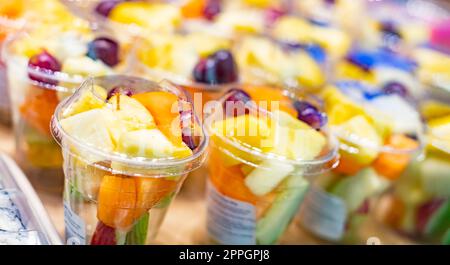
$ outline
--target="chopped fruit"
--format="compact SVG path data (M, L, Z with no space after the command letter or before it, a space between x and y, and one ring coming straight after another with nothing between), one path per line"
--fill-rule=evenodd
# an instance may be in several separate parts
M306 21L293 16L284 16L279 19L275 23L273 31L276 37L285 41L295 42L300 43L307 43L311 41L311 36L312 28L310 24Z
M402 135L392 135L387 141L385 146L393 149L392 152L382 152L374 162L373 166L377 173L386 178L390 180L395 180L401 175L408 165L411 159L411 155L409 152L415 151L419 146L418 142L406 136Z
M216 187L218 191L224 195L234 199L250 203L255 205L258 200L257 196L254 195L245 184L245 177L241 171L238 165L229 167L225 167L216 161L214 164L215 166L210 166L210 174L212 183ZM214 157L212 153L211 158ZM215 152L221 152L216 150ZM221 159L218 156L217 159Z
M338 166L333 171L340 174L351 175L349 176L354 175L366 167L365 165L360 165L357 163L350 157L344 155L340 157Z
M194 69L193 74L195 81L208 84L220 84L236 82L238 80L238 76L237 67L232 54L226 50L220 50L204 59L203 59L198 63Z
M436 118L441 117L446 115L450 115L450 106L446 104L435 101L429 100L425 101L421 104L421 113L424 117L427 120Z
M43 89L38 89L40 92L36 95L29 95L19 109L22 116L28 123L42 134L50 136L50 122L54 112L59 102L55 91L51 90Z
M226 29L232 32L239 32L258 33L263 31L265 24L264 17L264 13L256 10L235 10L226 11L222 12L216 16L215 20L218 26Z
M61 65L58 60L46 51L44 51L39 54L35 55L29 59L28 66L33 70L40 72L40 74L33 73L29 73L29 77L33 80L39 82L52 85L56 85L57 81L53 79L45 77L45 75L50 75L56 72L61 71Z
M140 103L146 107L148 111L152 114L155 120L156 125L173 144L178 146L182 144L182 135L180 123L180 113L177 96L175 94L167 92L148 92L134 95L133 98L140 102Z
M319 129L326 124L327 120L326 115L318 110L316 107L309 103L305 101L296 101L295 103L294 101L294 106L298 113L298 114L297 118L302 121L306 123L310 126L315 129Z
M87 56L94 60L100 60L107 65L111 67L117 65L119 62L119 44L115 41L109 38L104 37L100 37L95 39L88 44L88 51Z
M74 102L63 114L64 118L71 116L93 109L104 107L106 104L107 93L105 89L99 86L94 85L91 89L84 91L77 101Z
M390 82L383 86L382 91L386 94L396 94L402 97L407 97L408 95L408 89L402 84L398 82L392 81L394 82Z
M440 235L442 235L449 229L450 225L450 201L446 201L433 213L428 222L425 228L425 235L432 237L436 237Z
M258 106L263 107L270 111L274 111L278 109L288 113L294 117L297 117L298 114L291 102L289 97L280 93L279 89L273 87L265 86L247 86L243 89L251 96L251 98Z
M176 147L159 129L145 129L143 130L137 130L123 133L120 138L117 148L118 152L135 157L158 158L166 158L168 157L179 158L189 157L192 153L191 149L183 143Z
M225 50L230 48L231 44L229 40L225 38L201 32L193 32L186 36L183 36L185 39L181 41L186 43L179 45L185 45L190 46L197 51L200 57L207 57L212 54L220 50Z
M250 190L254 194L258 196L263 196L271 192L294 170L293 166L284 162L280 162L275 160L267 160L262 162L259 166L250 172L250 174L245 177L245 184Z
M97 216L99 220L109 227L122 230L127 230L131 228L135 222L145 213L155 205L165 196L176 189L177 182L163 179L140 177L132 177L105 175L102 180L98 196L98 207Z
M429 221L431 216L443 205L444 201L443 199L434 199L436 200L429 201L419 206L419 207L416 214L416 227L417 231L421 234L424 234L427 224Z
M348 212L352 212L357 210L364 201L368 198L384 190L388 185L387 181L379 177L374 170L370 168L366 168L355 175L344 178L340 181L332 188L330 192L344 200L346 204Z
M106 65L99 61L97 61L85 56L80 57L76 57L68 58L64 61L62 69L63 73L86 76L97 76L106 75L111 72L109 68Z
M421 173L422 175L421 180L422 188L427 194L435 197L442 198L450 197L450 175L447 173L450 172L450 164L448 160L438 158L430 157L422 162Z
M438 138L442 140L447 140L450 146L450 115L449 115L433 119L428 122L428 125L430 129L431 135Z
M91 245L116 245L116 233L115 229L106 225L100 221L97 224L95 231L91 239Z
M221 1L223 0L206 0L206 4L203 10L203 14L205 18L209 20L213 20L221 11Z
M311 160L318 156L326 145L326 139L322 134L301 121L282 111L274 111L274 117L277 122L274 127L274 147L271 151L275 153L291 159Z
M215 122L212 129L216 135L221 136L233 138L246 145L250 147L257 148L262 148L264 144L268 144L270 139L271 134L271 130L268 124L268 119L263 119L255 117L252 115L243 115L235 117L230 117L224 120Z
M102 108L97 108L86 111L80 113L61 120L61 125L64 130L65 131L75 138L105 151L114 151L114 143L110 133L110 129L116 121L113 113L111 110Z
M121 0L105 0L103 1L102 1L96 6L95 11L99 14L105 17L108 17L110 13L115 6L121 2Z
M243 2L249 5L254 6L261 8L265 8L275 4L277 2L273 0L244 0Z
M194 119L194 115L192 110L183 110L180 115L181 131L182 139L183 143L187 145L191 150L193 150L197 147L196 138L195 140Z
M181 12L184 17L187 18L198 18L202 17L204 8L205 8L208 1L206 0L189 0L185 2L185 3L181 8Z
M124 2L120 3L110 12L109 17L111 20L122 23L131 24L135 24L145 29L168 32L173 30L180 23L182 16L181 11L175 6L170 4L139 2L133 2Z
M342 142L341 147L341 156L349 159L362 166L371 164L378 156L380 147L382 146L382 140L375 129L364 116L358 115L345 122L340 125L335 127L336 132Z
M421 120L419 115L412 105L410 104L401 97L395 94L380 96L373 99L369 102L369 106L373 106L379 113L384 113L386 117L390 118L393 126L392 129L394 133L403 134L415 134L421 128L422 124Z
M153 117L146 107L137 100L131 97L118 95L113 95L108 102L112 105L112 110L116 116L116 117L127 130L129 131L141 129L150 129L155 127L155 122Z
M274 244L287 228L292 219L296 214L309 186L307 181L300 176L288 176L282 183L281 192L277 193L272 204L268 208L261 219L257 222L256 233L256 237L257 243L265 245L270 244Z

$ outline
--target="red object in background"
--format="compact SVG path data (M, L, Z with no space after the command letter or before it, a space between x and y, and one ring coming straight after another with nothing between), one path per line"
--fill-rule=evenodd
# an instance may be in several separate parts
M91 241L91 245L116 245L116 236L115 229L106 225L100 221L99 221L96 227L96 229L92 237Z
M445 49L450 51L450 19L446 19L437 23L433 27L431 33L431 43L437 46Z

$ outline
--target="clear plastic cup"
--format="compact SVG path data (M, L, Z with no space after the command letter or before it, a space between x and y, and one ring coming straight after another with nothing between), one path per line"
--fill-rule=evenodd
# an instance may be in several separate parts
M6 67L5 63L0 55L0 123L7 125L11 124L11 116L10 103L7 83ZM18 19L13 19L6 17L2 17L0 13L0 46L2 45L7 36L15 32L20 30L24 24L24 20Z
M59 147L53 139L50 132L50 120L58 103L63 99L72 94L75 89L82 83L87 75L94 74L89 71L83 74L74 74L63 72L55 72L42 70L28 65L29 57L17 52L16 48L19 43L27 42L30 49L34 48L39 49L42 42L37 40L32 34L34 29L28 29L26 31L10 36L5 43L2 54L7 67L7 76L11 102L12 117L15 135L16 149L16 158L21 166L25 170L31 181L37 188L53 192L61 192L63 185L62 158ZM125 65L125 50L121 55L122 63L112 68L108 68L109 73L124 71ZM63 33L57 27L53 28L49 26L47 30L49 40ZM99 36L113 38L109 32L98 30L89 35L94 38ZM71 53L71 49L64 51ZM64 61L59 63L64 65Z
M136 93L154 91L165 91L177 95L180 101L192 107L183 91L166 82L158 83L138 78L126 76L110 76L89 79L70 97L59 104L52 120L52 133L62 148L64 160L65 183L64 196L66 231L66 239L68 244L111 244L116 245L127 244L138 245L151 243L156 234L170 204L180 188L188 173L200 166L205 158L208 139L202 130L197 118L193 118L194 124L199 141L191 156L182 159L172 158L158 158L150 159L142 157L134 157L108 151L78 140L63 129L60 122L63 114L85 91L91 91L95 94L94 85L98 85L109 91L117 87L125 87Z
M327 108L327 113L332 121L331 130L338 138L340 142L339 155L339 165L332 171L316 179L305 197L305 200L300 210L299 225L319 239L331 242L365 244L369 238L359 232L360 227L368 217L369 213L380 194L388 190L401 178L408 177L410 168L420 159L424 145L424 126L414 108L410 108L414 115L414 122L406 116L402 117L409 121L402 126L413 124L418 125L411 127L403 127L399 125L399 119L394 119L394 129L383 131L383 120L389 120L390 116L382 116L379 107L392 112L403 111L403 108L394 109L393 105L399 103L397 95L389 96L390 100L383 103L369 103L372 101L357 100L358 96L352 94L351 90L347 90L343 95L347 96L344 101L332 103L340 109ZM343 86L349 86L361 91L366 88L354 82L350 82ZM369 121L375 117L370 115L377 115L385 119L378 119L377 128ZM344 119L342 123L332 124L335 119ZM359 103L350 107L351 101ZM341 100L336 96L333 100ZM327 90L330 94L334 90ZM330 97L327 102L332 102ZM377 138L381 140L377 144Z
M239 136L253 138L252 130L258 128L264 128L263 124L255 124L253 118L265 116L272 125L278 124L273 132L283 133L285 129L292 130L293 139L278 138L280 142L275 143L267 142L267 146L261 141L261 146L257 147L243 142L232 135L218 134L215 128L217 122L228 122L221 110L228 100L235 92L230 91L217 102L213 112L205 119L205 127L211 137L210 154L208 165L209 170L207 200L207 233L211 242L221 244L274 244L280 241L296 214L311 180L321 175L337 165L337 140L329 134L326 126L321 128L319 133L313 129L300 126L294 129L284 124L297 123L298 121L289 111L292 98L283 96L281 89L273 88L272 98L268 98L266 102L278 102L283 115L274 108L269 111L261 105L259 107L247 105L249 112L236 118L249 119L245 123L235 120L236 126L243 125L248 128L237 128ZM263 149L290 145L296 146L298 152L305 152L304 159L294 159L280 153L269 151L263 152ZM306 156L308 152L318 148L313 142L317 143L317 138L307 138L308 133L323 135L323 144L319 152ZM243 130L239 135L239 129ZM266 134L261 131L260 135Z
M444 128L450 124L450 105L443 96L439 102L436 98L434 104L428 101L422 107L422 115L426 119L428 126L426 141L425 155L410 168L405 176L399 179L392 188L381 195L376 202L371 212L371 217L361 229L361 233L368 234L375 234L383 244L392 244L401 241L424 244L439 244L450 245L450 191L449 187L450 179L450 144L449 133Z

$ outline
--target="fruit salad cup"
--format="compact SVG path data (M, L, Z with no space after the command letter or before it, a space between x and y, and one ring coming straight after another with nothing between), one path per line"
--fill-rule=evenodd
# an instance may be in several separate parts
M255 36L244 36L234 44L233 50L240 73L240 78L243 83L281 86L311 92L315 92L321 88L325 83L327 75L325 56L322 49L309 50L308 46L289 44L274 40L265 36Z
M427 145L424 158L413 166L405 176L399 179L393 188L386 192L377 202L372 212L371 224L378 224L377 228L383 232L383 228L391 233L378 234L382 243L394 243L399 240L419 243L450 244L450 194L448 184L450 180L450 133L449 129L450 121L450 100L447 93L447 98L442 94L437 94L438 99L430 97L422 102L421 109L422 115L427 122L428 127L427 136ZM384 235L393 234L389 238Z
M60 149L51 136L50 131L50 120L59 101L70 95L81 83L86 76L111 74L123 68L125 48L120 46L116 41L105 32L93 32L88 28L83 27L65 31L45 26L45 30L38 29L12 36L4 46L3 55L7 64L7 69L13 116L13 121L16 139L16 153L19 160L34 184L51 191L62 190L62 159Z
M243 89L232 89L206 112L211 114L205 119L205 126L211 137L207 202L207 231L212 242L222 244L273 244L278 242L296 214L308 186L308 179L322 174L336 165L337 141L327 133L326 116L314 105L308 101L292 98L286 95L279 89L263 87L247 87Z
M401 92L386 91L368 86L356 81L341 81L326 88L322 94L331 129L340 141L340 159L339 164L332 172L317 179L306 196L300 212L300 225L305 229L319 238L332 242L355 243L366 243L367 238L360 238L357 231L360 225L367 217L368 212L373 206L373 201L403 175L407 174L407 170L420 154L423 143L423 128L420 117L413 106L403 96Z
M154 79L166 79L178 85L182 86L190 93L193 98L196 96L195 103L199 105L197 109L200 115L203 104L211 100L219 98L225 91L234 85L239 81L239 72L232 51L232 39L223 36L202 32L190 32L181 34L171 34L165 35L161 34L149 36L139 42L135 50L133 74Z
M17 1L17 3L7 2L9 3L0 3L0 47L8 35L13 33L21 29L24 24L24 20L21 18L23 14L24 10L22 1ZM0 123L5 124L10 124L11 119L10 104L8 93L7 85L6 72L6 67L0 55Z
M62 0L63 3L76 15L82 18L104 26L111 26L112 29L115 30L117 35L126 35L132 38L138 36L144 36L147 34L156 32L163 33L168 33L173 32L181 26L183 16L180 7L164 1L159 1L139 0L135 1L123 0L79 0L75 1L69 0Z
M155 236L169 206L189 172L199 167L204 160L208 139L203 132L193 109L184 92L167 82L157 83L138 78L125 76L110 76L89 79L70 97L59 104L52 121L52 133L63 149L65 180L64 198L66 233L67 244L116 245L134 245L149 244Z
M374 86L381 87L386 90L403 90L403 94L417 101L421 99L425 96L425 91L424 86L420 83L419 74L420 70L416 58L410 54L400 53L390 50L382 48L376 49L367 49L359 47L353 47L344 58L335 63L333 78L335 80L358 80L361 82L370 84Z

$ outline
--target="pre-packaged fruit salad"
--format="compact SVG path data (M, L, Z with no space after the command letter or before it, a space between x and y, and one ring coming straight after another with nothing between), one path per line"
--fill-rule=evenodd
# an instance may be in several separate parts
M213 242L224 244L273 244L279 241L296 213L308 186L309 178L318 176L335 166L337 146L335 139L328 134L326 117L314 103L287 95L280 89L272 87L258 87L246 86L242 89L232 89L217 102L205 121L205 126L211 138L207 203L207 227L209 236Z
M407 174L408 169L416 160L423 145L423 127L420 116L401 91L388 91L356 81L349 80L335 83L324 90L322 95L331 130L340 139L339 164L333 171L316 179L309 192L302 207L300 218L302 226L320 238L333 241L365 243L368 238L358 238L357 229L360 223L364 221L376 198L394 184L402 175Z
M64 198L67 243L77 242L81 244L102 245L149 244L156 234L170 203L178 192L188 172L198 168L205 158L205 151L208 139L204 134L191 104L187 99L184 92L167 83L156 83L142 79L125 76L112 76L88 79L75 94L60 104L52 121L52 133L62 148L64 160L65 181Z
M424 159L412 167L406 175L401 177L392 189L382 195L377 202L372 215L377 222L385 228L387 227L403 238L412 239L413 242L450 245L450 239L450 156L450 109L447 104L447 109L435 105L424 113L428 125L427 138L427 144ZM381 238L383 242L390 243L389 238Z
M7 69L17 147L17 151L29 175L36 176L43 172L45 176L62 176L61 167L62 159L58 145L52 139L49 128L50 120L58 103L73 92L83 81L87 76L108 75L122 70L124 64L127 45L122 45L108 32L91 30L85 23L80 25L74 25L69 29L62 30L61 25L56 27L37 27L11 37L4 46L3 54L7 64ZM44 186L57 186L57 179L49 177L47 183L45 178L37 180Z

